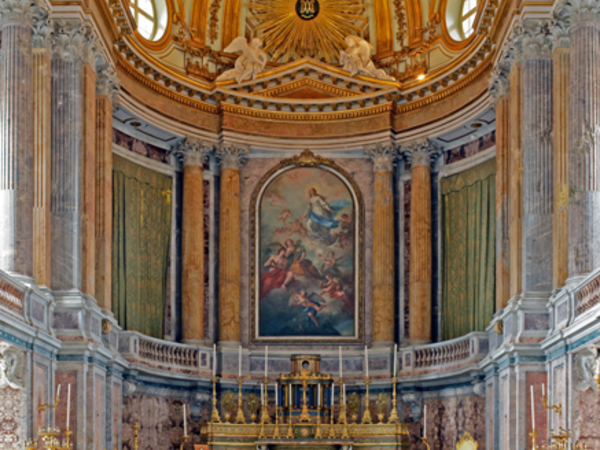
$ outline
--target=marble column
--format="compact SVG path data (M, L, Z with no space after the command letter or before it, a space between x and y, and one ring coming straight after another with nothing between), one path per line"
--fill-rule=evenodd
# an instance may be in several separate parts
M414 344L430 342L432 338L432 273L431 192L431 166L442 153L428 138L410 143L402 148L402 154L411 163L412 189L410 224L410 248L409 293L409 340Z
M553 289L563 287L568 276L568 238L569 166L568 138L569 122L568 116L569 112L570 42L568 35L568 26L565 21L555 16L555 25L552 30L555 42L552 56L553 60L553 125L554 179L554 221L553 226L554 256Z
M496 184L496 310L501 310L505 308L510 298L510 277L509 216L509 174L510 130L509 126L510 120L510 85L508 79L510 67L500 64L495 68L489 91L494 101L496 116L496 159L497 163Z
M522 269L523 291L530 293L549 293L553 286L553 235L554 187L553 178L554 174L552 129L553 123L553 105L552 94L553 84L552 37L548 24L544 22L526 20L521 23L522 62L523 128L522 132L523 152L523 248L523 262Z
M365 149L366 154L372 159L374 174L374 214L372 236L373 234L373 292L372 296L373 306L373 327L372 340L374 344L395 342L395 319L396 315L395 306L395 251L393 173L393 167L396 151L391 143L388 143Z
M51 144L51 180L52 184L51 203L51 230L52 242L51 263L52 267L51 280L51 289L59 291L76 290L83 291L90 288L89 269L89 218L84 217L89 210L89 185L84 189L84 170L89 173L89 160L84 162L90 153L83 147L90 141L83 132L91 132L86 119L89 114L90 102L84 96L90 94L90 75L85 66L93 62L95 50L95 40L88 29L84 28L80 22L60 22L55 24L52 40L53 44L51 94L52 101ZM87 183L95 183L95 177L92 173L92 179L87 179ZM86 269L84 281L84 266Z
M95 238L95 296L99 306L107 310L112 310L112 253L113 185L112 181L113 171L112 134L112 116L114 100L118 92L118 80L114 71L110 66L104 66L99 71L96 86L96 135L95 156L96 170L95 174L96 192L95 205L96 209Z
M241 343L240 315L241 304L240 306L241 249L240 206L240 167L249 152L248 148L225 144L218 147L217 152L221 167L220 184L219 239L219 294L218 298L219 306L218 314L219 328L219 341L223 343Z
M204 206L203 183L203 166L212 147L199 141L188 138L176 144L172 151L183 161L183 192L182 223L182 278L181 283L182 301L182 335L185 342L199 343L205 340L204 314L205 310L204 285Z
M50 213L50 202L51 182L50 178L51 160L50 140L51 114L51 54L49 36L51 29L49 14L47 10L37 9L34 16L33 26L34 32L32 40L33 52L33 99L34 103L33 122L34 181L33 234L33 273L37 284L41 286L50 286L50 280L51 266L50 262L51 242Z
M600 266L600 174L600 10L600 4L596 1L572 0L569 11L571 23L570 31L571 49L570 59L569 120L569 184L570 188L569 209L569 277L584 275Z
M509 294L511 299L522 292L522 205L523 175L522 152L522 72L521 62L515 62L511 70L509 78L510 86L509 115L510 145L509 161L508 161L510 175L508 188L509 192L509 246L510 260L509 271L510 287Z
M0 3L0 31L2 35L2 45L0 51L0 218L0 269L28 277L33 277L33 215L34 195L33 158L33 75L32 38L33 6L29 0L15 0Z

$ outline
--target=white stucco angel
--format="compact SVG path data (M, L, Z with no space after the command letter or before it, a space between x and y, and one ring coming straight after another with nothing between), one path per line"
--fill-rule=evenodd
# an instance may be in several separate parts
M230 53L243 52L236 60L234 68L226 71L217 78L217 81L222 81L234 79L239 83L251 77L254 79L259 73L263 71L267 61L267 54L261 50L262 42L261 38L254 38L249 45L245 37L236 37L224 51Z
M340 51L340 62L345 70L349 72L351 76L358 74L364 75L383 80L392 81L396 79L389 75L382 69L376 68L371 58L371 53L374 49L370 43L356 35L349 35L344 39L348 46L345 50Z
M22 389L24 386L24 380L25 360L23 352L3 342L0 346L0 390L9 387L16 389Z

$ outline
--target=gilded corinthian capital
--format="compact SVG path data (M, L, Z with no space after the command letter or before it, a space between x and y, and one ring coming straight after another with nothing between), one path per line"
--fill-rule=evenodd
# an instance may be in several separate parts
M387 143L379 143L374 146L366 147L364 151L371 159L373 163L373 168L374 172L385 171L385 170L392 171L397 154L392 143L389 142Z
M172 146L172 153L181 160L184 166L193 165L202 166L210 152L212 151L213 145L199 140L188 137Z
M52 49L54 56L59 57L67 61L77 61L79 60L90 63L94 68L96 56L99 52L99 45L98 40L91 28L78 21L55 21L51 38Z
M0 0L0 26L9 22L18 22L31 25L33 21L34 5L30 0Z
M221 169L232 169L239 170L249 153L249 149L247 146L243 146L232 144L222 144L217 147L216 155L220 162Z
M401 151L402 156L409 162L410 162L412 167L423 166L432 166L437 160L442 153L441 149L430 140L426 138L420 140L414 141L402 146Z

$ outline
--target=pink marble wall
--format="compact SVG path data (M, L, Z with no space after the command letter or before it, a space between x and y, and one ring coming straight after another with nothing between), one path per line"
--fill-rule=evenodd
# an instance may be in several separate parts
M134 434L133 427L137 422L141 426L139 434L139 449L174 450L179 450L183 434L183 401L179 400L140 394L135 394L123 398L123 450L133 450ZM200 443L201 424L209 420L208 402L204 405L202 417L197 421L192 420L190 413L190 406L186 399L188 435L189 434L188 448L195 444Z
M34 367L33 405L35 412L37 429L48 426L48 416L47 412L39 411L39 406L43 404L48 404L50 401L48 390L49 382L49 377L48 366L35 362ZM40 438L38 444L40 447L44 446Z
M358 158L350 159L336 159L335 162L350 175L358 187L363 200L364 210L363 235L364 251L363 266L364 292L363 317L365 341L370 343L372 331L371 317L372 279L372 235L370 231L373 230L373 175L372 164L368 159ZM250 159L242 167L240 181L241 224L242 233L241 240L242 245L241 278L241 294L242 298L241 313L242 317L251 317L251 242L250 217L252 206L252 195L258 183L267 172L280 163L281 159ZM251 340L251 320L245 320L241 322L242 340L247 345Z
M600 450L600 427L598 426L600 415L600 393L589 389L586 391L580 392L578 405L579 409L578 426L580 434L580 441L586 445L589 450Z
M532 430L531 413L531 402L530 387L533 386L535 410L535 427L538 434L537 441L538 445L544 445L547 443L548 429L548 417L546 408L543 405L541 400L542 394L542 384L546 385L546 395L547 393L547 374L544 372L529 372L527 375L526 398L526 407L525 412L528 437L527 442L530 442L529 434Z
M66 372L64 373L56 373L55 376L56 384L61 386L61 399L56 411L56 426L63 430L66 428L67 412L67 403L68 385L71 384L71 411L69 425L69 429L74 433L70 436L73 443L73 448L77 448L77 441L76 437L77 425L77 381L75 372Z
M8 387L4 389L0 389L0 448L3 450L19 450L23 448L23 443L21 440L21 414L22 410L21 399L21 392Z
M427 407L427 438L432 450L455 450L456 444L467 430L479 444L479 450L485 450L486 446L485 423L485 398L474 395L464 395L448 398L428 399L423 402ZM409 425L410 440L415 449L426 448L417 443L423 432L423 416L419 422L413 421L409 415L410 409L405 404L403 421Z

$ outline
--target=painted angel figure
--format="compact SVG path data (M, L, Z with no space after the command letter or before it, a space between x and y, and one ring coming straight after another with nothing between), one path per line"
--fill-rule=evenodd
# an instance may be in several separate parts
M389 75L382 69L376 68L371 58L371 53L373 48L370 43L356 35L349 35L344 39L348 46L345 50L340 51L340 62L343 66L343 70L350 72L350 76L360 74L383 80L394 81L396 79Z
M253 80L263 70L267 62L267 54L261 50L262 42L261 38L254 38L249 45L245 37L236 37L224 51L229 53L242 52L242 55L237 58L234 68L226 71L217 78L217 81L223 81L233 79L240 83L252 76Z

